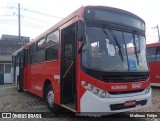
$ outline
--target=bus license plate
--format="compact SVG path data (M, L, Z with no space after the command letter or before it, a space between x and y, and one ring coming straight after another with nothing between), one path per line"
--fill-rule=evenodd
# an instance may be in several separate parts
M135 106L136 104L136 100L129 100L131 101L126 101L124 104L125 107Z

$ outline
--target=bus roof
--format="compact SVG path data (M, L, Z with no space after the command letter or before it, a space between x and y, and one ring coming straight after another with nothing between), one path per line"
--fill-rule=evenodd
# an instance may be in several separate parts
M145 21L138 16L132 13L125 10L120 9L106 6L93 6L87 5L89 6L83 6L76 10L72 13L66 17L56 24L54 25L43 33L41 34L32 41L25 45L25 47L26 47L40 39L44 37L52 31L56 29L64 24L71 19L76 16L81 17L83 16L84 9L87 7L93 7L97 8L101 7L102 9L105 8L106 9L107 8L109 10L113 10L118 12L122 12L126 14L131 15L143 21L143 22Z
M20 51L24 49L24 47L21 47L21 48L17 50L13 53L12 52L12 56L16 56Z
M83 12L82 12L84 8L83 6L81 7L75 11L71 14L66 17L56 24L54 25L50 28L38 36L32 41L31 41L27 44L24 46L26 47L40 39L44 37L52 31L53 31L64 24L68 21L76 16L80 17L81 15L82 17Z
M15 57L18 53L19 52L25 48L28 48L31 44L44 37L52 31L56 29L60 26L67 22L68 21L72 18L76 16L81 16L82 15L82 11L84 7L83 6L81 7L75 11L71 14L66 17L56 24L54 25L50 28L38 36L33 40L28 43L27 42L24 46L17 50L13 53L12 52L12 57L14 55Z
M26 44L21 48L12 54L14 54L22 50L22 48L27 48L33 43L44 37L46 37L46 35L47 35L51 32L55 30L59 27L63 25L68 21L77 16L79 17L79 18L83 16L84 9L88 7L100 8L104 9L113 10L118 12L122 12L126 14L131 15L143 21L143 22L145 21L138 16L132 13L125 10L120 9L112 7L104 6L93 6L87 5L89 6L83 6L79 8L69 15L56 24L54 25L50 28L38 36L33 40Z
M153 43L147 44L147 47L153 47L160 46L160 42L157 42Z

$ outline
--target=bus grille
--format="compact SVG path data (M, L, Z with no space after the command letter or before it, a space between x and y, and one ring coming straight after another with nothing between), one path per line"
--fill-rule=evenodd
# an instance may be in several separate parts
M144 89L140 89L142 90L135 90L129 91L125 91L113 92L107 92L112 95L125 94L136 93L144 91Z
M115 77L111 76L101 76L101 80L102 80L109 83L116 83L129 82L134 82L143 81L147 80L148 76L135 76L131 75L133 76L113 76Z

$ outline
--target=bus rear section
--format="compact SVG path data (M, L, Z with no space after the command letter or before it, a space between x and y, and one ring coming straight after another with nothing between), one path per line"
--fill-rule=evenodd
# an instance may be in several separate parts
M86 115L106 115L111 113L115 113L141 109L151 105L151 94L150 81L148 80L149 74L146 57L145 22L137 16L129 12L119 9L101 6L86 6L80 8L62 21L55 25L17 52L13 54L18 60L19 72L21 78L17 78L19 75L14 77L19 80L20 89L29 91L41 97L44 97L50 110L57 113L57 107L61 106L79 114Z
M160 42L155 42L157 43L153 43L147 44L147 59L150 71L150 77L151 85L154 86L160 86Z

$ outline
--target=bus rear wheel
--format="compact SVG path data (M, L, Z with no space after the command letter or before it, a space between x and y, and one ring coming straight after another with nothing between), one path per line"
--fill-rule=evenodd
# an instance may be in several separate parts
M47 85L47 91L46 89L45 98L47 99L45 99L48 107L50 111L56 113L54 112L59 112L59 109L57 108L59 108L57 104L54 103L54 97L55 97L53 89L51 83L48 87Z

